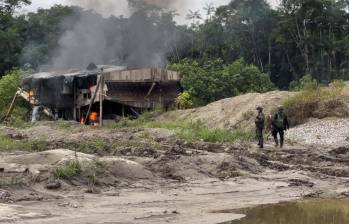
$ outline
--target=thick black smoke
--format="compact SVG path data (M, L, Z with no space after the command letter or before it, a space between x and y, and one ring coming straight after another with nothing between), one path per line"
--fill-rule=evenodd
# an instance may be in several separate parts
M52 65L54 69L83 68L91 62L98 64L106 64L125 65L130 68L151 67L163 67L167 64L166 57L174 40L175 25L169 9L173 1L147 0L141 1L135 0L128 1L130 17L116 17L114 16L106 17L93 11L76 10L78 14L77 20L66 22L75 24L73 29L66 31L60 39L56 55L52 60ZM86 4L96 4L100 7L112 9L115 5L110 1L102 1L90 0L83 3Z

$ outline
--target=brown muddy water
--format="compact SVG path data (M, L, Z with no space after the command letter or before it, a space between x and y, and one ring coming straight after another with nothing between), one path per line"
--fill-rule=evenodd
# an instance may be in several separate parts
M243 209L231 211L231 212L239 214L244 214L247 216L241 219L225 223L223 224L349 224L349 200L318 200L314 201L304 201L289 203L281 203L274 205L264 205L253 208Z

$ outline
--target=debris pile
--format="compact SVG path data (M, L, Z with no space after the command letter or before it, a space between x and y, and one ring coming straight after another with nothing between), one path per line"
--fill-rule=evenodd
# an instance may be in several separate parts
M287 132L287 137L298 143L309 145L313 145L329 147L338 147L343 145L347 145L349 140L349 119L337 118L328 118L324 119L311 119L306 123L293 128Z

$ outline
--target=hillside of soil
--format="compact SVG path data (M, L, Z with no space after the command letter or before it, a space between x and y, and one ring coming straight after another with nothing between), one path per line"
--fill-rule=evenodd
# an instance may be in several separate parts
M295 94L294 92L280 91L272 91L274 92L262 93L251 93L221 100L210 104L206 106L189 110L179 111L172 113L167 116L183 119L189 119L195 121L200 121L212 128L220 128L230 130L248 131L254 129L254 120L257 106L263 107L266 115L271 114L278 106L283 104L284 101Z

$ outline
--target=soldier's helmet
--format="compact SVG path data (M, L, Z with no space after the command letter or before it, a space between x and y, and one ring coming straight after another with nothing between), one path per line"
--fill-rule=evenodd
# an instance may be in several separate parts
M258 111L263 111L263 108L260 106L259 106L255 109Z
M283 106L279 105L281 106L278 106L278 111L284 111L284 110Z

